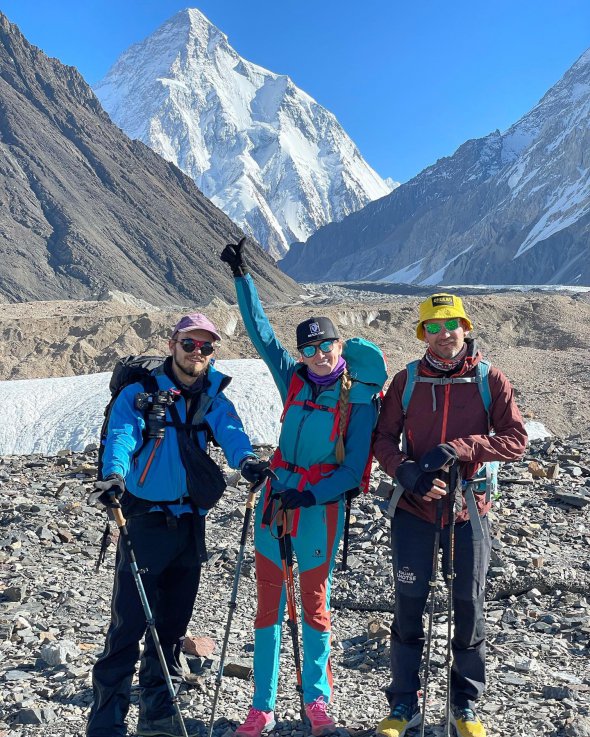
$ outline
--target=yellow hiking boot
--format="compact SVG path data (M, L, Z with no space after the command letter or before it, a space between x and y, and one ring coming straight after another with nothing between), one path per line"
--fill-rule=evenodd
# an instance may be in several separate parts
M459 737L486 737L486 732L483 725L473 710L469 708L462 708L452 707L451 714L451 723L455 728L456 732Z
M377 735L384 737L403 737L409 729L419 724L421 720L420 710L417 703L410 705L401 703L392 707L390 714L378 724L376 731Z

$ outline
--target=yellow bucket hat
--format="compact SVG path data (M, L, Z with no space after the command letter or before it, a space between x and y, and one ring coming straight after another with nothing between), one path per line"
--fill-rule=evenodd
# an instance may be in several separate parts
M466 314L463 305L461 298L451 294L445 293L441 293L430 296L419 305L419 322L416 328L416 335L419 340L424 340L424 332L423 323L427 320L438 319L461 318L465 320L469 330L473 330L473 324Z

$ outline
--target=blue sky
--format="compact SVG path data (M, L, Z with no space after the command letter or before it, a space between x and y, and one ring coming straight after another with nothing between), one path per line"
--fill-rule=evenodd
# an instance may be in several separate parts
M227 35L235 50L249 60L280 74L288 74L295 83L335 114L369 163L383 176L405 181L439 158L452 154L465 140L485 135L496 129L504 130L530 109L590 45L590 0L364 0L200 0L194 3L159 0L0 0L0 9L21 28L28 40L65 63L76 66L91 85L101 79L120 53L149 34L174 13L187 7L197 7Z

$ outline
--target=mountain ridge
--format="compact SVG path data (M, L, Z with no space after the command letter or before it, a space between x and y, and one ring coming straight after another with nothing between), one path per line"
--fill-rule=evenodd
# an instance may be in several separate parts
M498 130L482 138L468 140L451 156L442 158L387 196L337 223L319 230L303 244L294 245L280 263L285 272L300 280L311 281L319 277L326 281L367 279L427 285L446 283L481 284L590 283L589 247L590 233L590 49L585 52L531 110L502 134Z

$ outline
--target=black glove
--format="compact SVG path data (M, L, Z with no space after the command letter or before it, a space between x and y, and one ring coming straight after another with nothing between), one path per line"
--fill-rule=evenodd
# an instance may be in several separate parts
M414 461L406 460L397 469L395 473L396 478L405 490L424 496L431 489L434 480L437 476L436 472L424 472L420 469L420 465Z
M439 444L421 456L419 463L422 471L438 471L455 463L458 457L454 448L449 444Z
M296 489L288 489L280 494L280 499L284 509L291 510L302 507L307 508L316 505L316 500L313 494L310 490L304 489L300 491Z
M265 479L272 476L276 478L274 472L270 470L270 461L261 461L254 457L247 457L241 464L241 474L250 484L257 485Z
M227 244L224 248L219 258L224 262L228 263L233 273L234 277L241 277L250 272L244 260L243 248L247 239L245 236L236 244Z
M108 508L115 508L119 506L119 501L125 490L125 482L122 476L118 474L110 474L107 478L101 481L96 481L94 485L95 491L90 496L89 501L93 502L97 501Z

